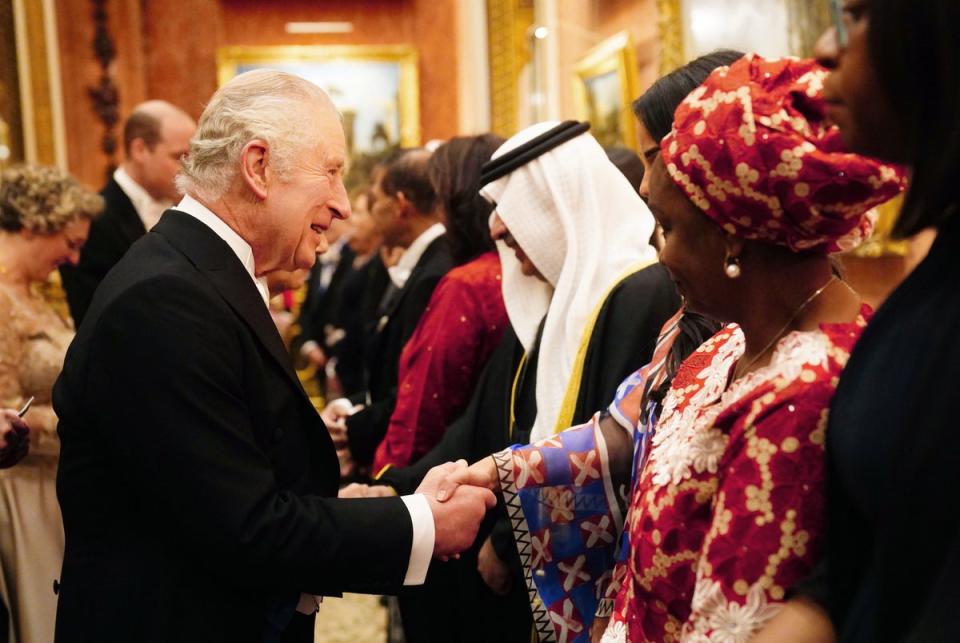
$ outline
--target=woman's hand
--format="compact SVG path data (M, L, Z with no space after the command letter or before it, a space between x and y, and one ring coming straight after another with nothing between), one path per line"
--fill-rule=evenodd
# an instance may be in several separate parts
M501 560L493 547L491 539L488 537L484 542L478 554L477 569L485 583L494 594L501 595L506 595L512 587L513 579L508 565Z
M595 617L595 618L591 627L590 638L591 643L600 643L604 633L610 621L610 617Z
M836 637L832 623L826 611L814 601L801 597L789 600L767 625L750 639L750 643L835 643Z

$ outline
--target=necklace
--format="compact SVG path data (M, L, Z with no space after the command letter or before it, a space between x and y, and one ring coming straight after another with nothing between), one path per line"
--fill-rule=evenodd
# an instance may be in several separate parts
M830 279L803 301L797 309L792 314L783 326L766 345L763 349L741 367L739 360L734 368L732 381L735 381L748 372L750 367L774 345L787 330L804 309L829 287L833 282L839 279L833 274Z

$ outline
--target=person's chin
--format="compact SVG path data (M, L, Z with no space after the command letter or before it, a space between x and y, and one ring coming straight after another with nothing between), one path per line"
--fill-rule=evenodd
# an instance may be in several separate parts
M315 264L320 253L319 248L316 252L312 253L307 252L298 254L295 259L294 264L294 269L310 270Z

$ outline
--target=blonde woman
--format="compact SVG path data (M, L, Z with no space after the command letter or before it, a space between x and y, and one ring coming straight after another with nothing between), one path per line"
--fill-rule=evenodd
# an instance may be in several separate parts
M32 396L36 399L27 417L32 428L30 453L17 467L0 471L0 591L10 613L9 640L24 643L49 643L53 638L57 598L52 587L60 572L64 543L63 529L55 488L59 443L56 433L57 419L51 406L51 391L74 333L72 321L60 317L31 289L34 282L41 282L62 263L75 263L88 234L91 220L103 210L103 200L61 170L50 167L25 165L8 169L0 175L0 406L16 408Z

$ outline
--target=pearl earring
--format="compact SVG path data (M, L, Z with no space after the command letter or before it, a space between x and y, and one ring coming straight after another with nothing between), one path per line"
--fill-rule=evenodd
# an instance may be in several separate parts
M739 278L741 274L741 269L739 259L733 256L728 256L725 260L724 272L728 278L733 279Z

